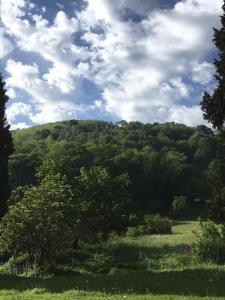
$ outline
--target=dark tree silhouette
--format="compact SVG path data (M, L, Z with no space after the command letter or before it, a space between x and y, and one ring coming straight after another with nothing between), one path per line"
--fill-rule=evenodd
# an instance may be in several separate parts
M12 139L10 131L10 127L7 122L5 110L6 110L6 104L9 98L8 97L6 93L5 84L5 83L0 73L0 218L6 213L7 209L7 201L9 197L9 191L8 168L8 163L9 155L13 153L13 146Z
M216 68L216 72L215 77L218 83L211 96L209 93L205 92L203 99L201 103L201 107L203 112L204 118L210 122L217 131L219 139L218 152L217 157L217 161L215 165L217 166L214 170L213 178L216 176L217 180L216 180L209 178L209 182L211 185L213 193L213 198L210 204L209 208L210 216L215 222L220 223L225 223L225 0L222 9L223 7L223 14L221 17L221 29L214 29L214 36L213 41L215 45L219 51L218 56L214 61L214 64Z

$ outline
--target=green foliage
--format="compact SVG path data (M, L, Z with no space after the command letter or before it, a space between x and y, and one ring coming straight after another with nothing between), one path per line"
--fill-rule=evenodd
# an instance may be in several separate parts
M172 212L173 216L178 216L182 215L187 207L187 197L185 196L177 196L175 197L174 198L174 199L172 203Z
M224 99L225 95L225 69L224 65L225 61L225 2L223 5L223 14L220 19L221 19L221 29L214 29L214 43L217 48L219 53L214 61L214 64L216 69L216 73L215 77L218 83L215 89L211 95L205 91L201 105L203 113L205 119L209 121L212 125L218 132L218 139L219 141L218 146L217 157L218 161L217 165L218 177L217 181L211 181L211 187L213 196L212 203L210 207L210 216L212 216L212 219L218 223L225 223L225 207L224 203L225 191L225 155L224 157L225 149L225 129L224 125L225 121L225 103Z
M145 215L144 218L145 226L149 233L154 234L167 234L172 232L172 221L166 217L162 217L158 214L154 215Z
M225 221L225 182L223 182L223 178L224 166L223 160L219 159L215 159L217 160L213 160L211 164L209 165L208 172L207 176L208 182L212 190L212 199L210 200L208 205L209 209L209 216L214 222L219 223L224 223Z
M37 187L28 187L18 191L17 197L22 197L19 201L9 207L8 213L4 216L0 225L0 252L3 254L7 253L13 256L23 253L27 254L30 262L35 266L40 266L54 258L58 250L66 249L71 244L71 233L70 226L71 220L72 194L70 186L64 182L62 178L50 175L45 177Z
M18 153L13 154L10 158L9 170L10 182L11 186L15 187L20 186L24 186L34 184L36 184L36 169L40 166L41 162L40 158L36 152L32 152L34 153ZM26 175L29 174L29 176Z
M24 253L29 257L29 261L36 267L45 265L53 260L58 253L66 249L76 248L79 242L92 242L96 243L100 240L107 239L112 232L120 233L125 231L129 220L129 195L127 188L129 184L129 180L127 174L123 174L119 176L111 177L107 169L100 167L93 167L89 169L82 167L79 175L71 181L71 178L67 177L68 174L64 174L66 161L64 157L56 160L54 156L45 160L37 172L37 186L17 187L12 194L10 201L10 207L9 211L3 219L0 225L0 253L17 257Z
M158 214L154 215L145 215L144 218L144 223L143 225L139 225L135 227L129 227L127 231L127 236L136 236L152 234L168 234L172 233L172 221L166 217L162 217Z
M139 225L135 227L128 227L127 229L126 236L129 237L136 237L148 234L148 232L146 232L145 227L144 225Z
M19 185L37 184L35 176L37 170L44 160L52 160L61 162L60 172L66 176L70 184L74 185L74 178L79 176L81 167L88 169L94 166L100 166L106 168L113 177L119 176L124 173L128 173L130 180L129 191L131 195L131 206L133 211L142 214L147 213L151 214L160 213L166 214L170 211L173 199L178 195L183 195L187 197L190 205L195 206L193 199L198 198L203 200L208 198L209 190L205 176L208 165L215 156L216 139L211 130L204 127L196 129L181 124L169 123L161 124L157 123L151 124L143 124L139 122L126 122L122 121L115 124L101 121L82 121L72 120L38 126L14 132L13 136L16 150L10 161L10 172L11 184L14 188Z
M129 220L129 203L130 197L127 189L129 184L129 180L127 174L123 174L115 177L111 177L107 169L100 167L94 167L87 169L83 167L80 170L80 176L76 177L75 184L74 193L76 201L75 206L77 217L77 221L75 226L77 230L77 238L83 240L96 242L99 239L106 239L112 231L119 233L124 232Z
M200 231L196 233L197 240L194 245L194 249L197 259L203 262L212 262L220 264L225 262L225 225L216 225L215 223L211 222L201 222L200 225Z

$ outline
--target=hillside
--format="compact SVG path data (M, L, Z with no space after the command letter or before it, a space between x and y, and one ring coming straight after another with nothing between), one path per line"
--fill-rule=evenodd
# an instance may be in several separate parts
M195 128L186 126L182 124L170 123L161 124L157 123L151 124L145 124L138 122L124 122L113 123L102 121L83 121L73 120L42 125L12 132L16 152L11 156L9 168L12 188L20 185L35 184L35 174L42 161L52 156L65 160L65 173L69 178L77 177L80 167L84 166L89 167L95 165L100 165L108 168L111 174L115 176L124 173L128 173L131 182L130 187L134 211L161 212L168 212L174 197L182 195L187 197L190 207L199 206L210 196L207 184L207 170L209 165L215 157L216 149L216 139L212 130L202 125Z

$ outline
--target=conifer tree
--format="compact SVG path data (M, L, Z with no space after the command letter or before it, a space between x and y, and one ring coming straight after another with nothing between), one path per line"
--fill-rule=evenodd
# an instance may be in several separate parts
M0 73L0 218L6 213L7 209L7 202L9 195L9 188L8 167L8 163L9 155L13 153L13 146L12 139L10 131L10 127L7 122L6 115L6 104L9 98L8 97L6 93L5 84L5 83Z
M222 9L223 9L223 13L221 17L221 29L214 29L214 36L213 41L219 52L218 57L214 60L214 64L216 68L215 78L217 82L217 86L211 95L205 91L201 105L202 110L204 118L209 121L217 132L219 142L216 162L214 164L214 171L209 174L209 184L211 185L213 198L209 206L209 210L210 216L215 222L220 223L225 223L225 0Z

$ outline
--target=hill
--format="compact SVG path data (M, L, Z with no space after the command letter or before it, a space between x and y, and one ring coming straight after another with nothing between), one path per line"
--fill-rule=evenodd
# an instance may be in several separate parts
M70 178L75 177L79 174L79 169L83 166L90 167L94 165L100 165L108 168L110 173L114 176L124 173L128 173L131 181L130 190L132 197L132 204L135 211L152 213L159 212L168 213L175 196L183 196L187 197L190 208L199 207L210 196L207 181L207 168L215 157L217 141L213 131L205 126L189 127L182 124L170 123L161 124L157 123L151 124L144 124L140 122L130 122L122 121L114 123L104 121L77 120L52 123L21 130L13 131L13 138L16 152L11 156L9 167L12 188L36 183L35 174L42 162L50 156L65 160L65 171Z

